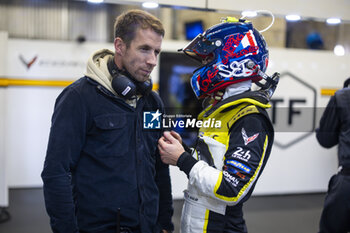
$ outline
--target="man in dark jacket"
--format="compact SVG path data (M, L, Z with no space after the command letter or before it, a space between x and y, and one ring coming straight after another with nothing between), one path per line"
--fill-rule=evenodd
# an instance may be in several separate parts
M349 86L350 82L350 78L344 82L344 88L336 92L334 96L331 97L320 121L320 125L318 129L316 129L316 136L319 143L326 148L330 148L338 144L338 159L339 169L337 174L333 175L329 182L327 195L325 200L324 207L321 217L320 224L320 233L345 233L350 232L350 151L350 90Z
M123 14L117 18L115 25L114 53L106 49L95 52L89 59L85 76L64 89L56 101L45 163L42 174L46 207L53 232L66 233L96 233L135 232L139 233L170 232L174 229L171 219L173 213L169 167L160 161L157 145L161 133L160 129L148 130L143 128L143 112L153 113L162 110L163 106L158 94L152 91L150 74L157 63L157 57L160 51L164 32L161 22L151 14L138 10L133 10Z

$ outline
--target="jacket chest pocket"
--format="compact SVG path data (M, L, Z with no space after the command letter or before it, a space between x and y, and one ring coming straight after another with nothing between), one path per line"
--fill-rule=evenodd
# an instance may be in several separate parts
M91 146L97 156L108 157L114 157L123 156L127 154L130 148L132 148L132 140L130 132L133 132L132 125L129 120L131 119L127 120L128 115L124 114L108 114L106 115L101 115L94 117L94 124L95 126L91 133L90 138L93 145Z

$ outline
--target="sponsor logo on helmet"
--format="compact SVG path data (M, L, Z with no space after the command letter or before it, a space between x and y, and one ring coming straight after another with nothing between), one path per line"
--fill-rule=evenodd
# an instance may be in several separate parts
M250 59L244 59L246 60L238 61L233 61L230 65L226 65L222 64L218 65L218 69L220 70L219 74L223 77L227 78L232 77L246 77L251 75L254 73L253 70L246 68L246 65L244 65L250 61Z
M228 38L222 51L226 53L223 60L222 61L223 64L227 64L231 58L239 58L245 56L251 55L255 55L259 52L259 48L252 30L250 30L245 34L238 33L233 35L232 35Z

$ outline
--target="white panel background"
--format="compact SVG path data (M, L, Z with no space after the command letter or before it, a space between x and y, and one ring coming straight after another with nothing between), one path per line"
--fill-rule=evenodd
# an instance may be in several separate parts
M53 87L7 87L5 96L6 108L6 131L1 135L2 139L6 134L6 145L5 152L8 183L10 187L33 187L42 185L40 174L42 169L47 143L51 116L55 99L62 89ZM314 192L325 191L330 177L337 169L336 148L328 150L320 147L312 134L300 142L287 149L283 150L274 146L270 159L260 180L256 187L255 194L273 194ZM35 79L78 79L86 69L82 66L40 66L40 61L77 61L78 64L86 62L88 56L95 50L102 48L112 48L112 44L84 44L83 46L68 42L16 40L10 39L8 45L9 63L7 77ZM317 100L318 106L325 106L329 98L319 96L320 87L341 87L344 79L350 75L350 57L335 57L332 52L319 51L291 50L270 48L270 64L268 73L289 71L313 86L318 92ZM187 183L187 177L177 168L172 166L171 170L174 198L181 198ZM19 53L29 59L38 54L38 60L28 71L19 60ZM177 42L165 41L163 45L163 51L175 51L187 42ZM154 82L158 83L158 68L153 73ZM282 94L289 90L277 90ZM280 132L275 138L281 137Z
M5 89L0 87L0 207L8 206L8 194L6 174L5 141L5 119L6 115L5 112L6 108ZM7 42L8 36L7 32L0 31L0 77L6 75L6 67L7 59L6 61L7 49Z
M86 68L86 63L92 52L101 48L106 48L114 51L113 44L111 43L93 43L89 42L81 44L75 42L36 40L10 39L8 43L8 59L9 61L7 69L7 76L12 78L31 79L42 79L44 80L48 79L61 80L77 79L82 76ZM20 55L27 63L37 55L37 59L29 69L20 61Z
M317 143L314 132L302 141L284 150L277 147L274 147L268 164L255 190L255 194L288 193L313 192L326 191L329 177L337 171L337 151L335 147L331 149L324 149ZM283 72L288 71L292 73L314 87L317 91L317 107L325 107L330 97L320 96L320 90L324 87L336 87L341 88L345 79L349 77L350 71L350 57L337 57L332 52L324 51L314 51L278 49L270 49L270 55L271 63L268 72L271 73L275 71ZM291 90L287 89L278 89L274 95L281 96ZM277 133L276 140L283 134L291 137L298 133ZM302 89L292 90L298 95L303 95ZM317 127L319 120L316 121ZM320 118L319 114L316 119Z

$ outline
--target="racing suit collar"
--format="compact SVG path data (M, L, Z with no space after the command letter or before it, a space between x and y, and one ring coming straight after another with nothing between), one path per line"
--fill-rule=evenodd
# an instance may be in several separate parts
M260 91L248 91L237 95L231 96L221 101L215 105L210 105L205 109L198 115L198 119L211 115L214 117L216 113L218 113L225 109L229 107L233 107L236 105L246 102L248 102L263 108L270 108L271 106L269 103L269 99L267 95L264 92ZM213 113L216 112L215 114Z

